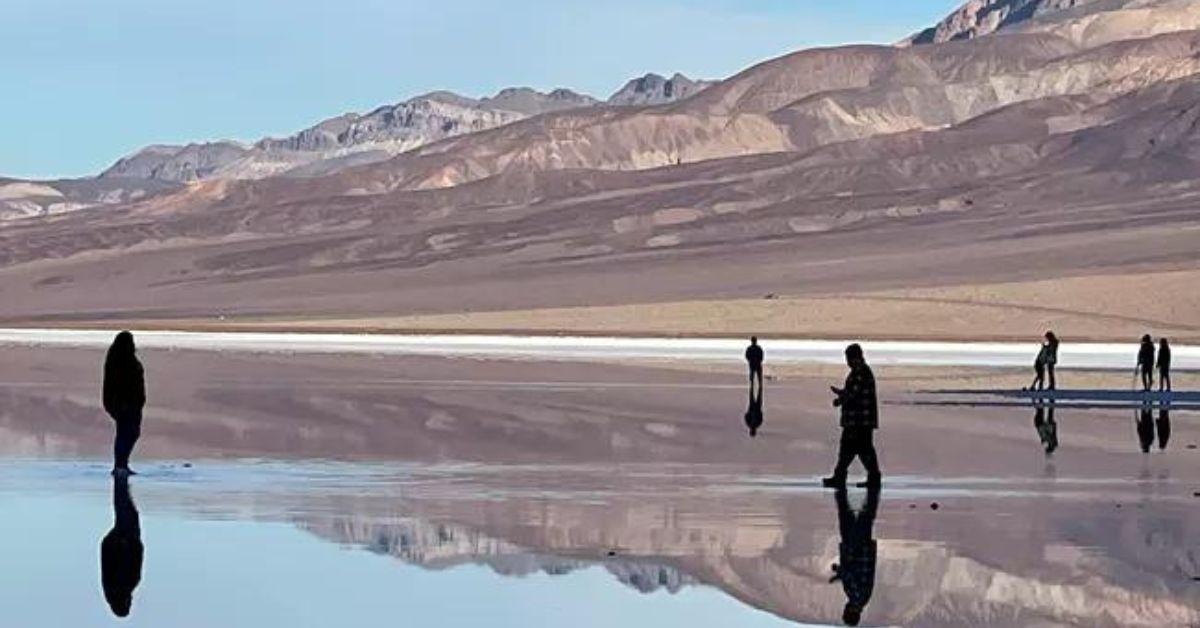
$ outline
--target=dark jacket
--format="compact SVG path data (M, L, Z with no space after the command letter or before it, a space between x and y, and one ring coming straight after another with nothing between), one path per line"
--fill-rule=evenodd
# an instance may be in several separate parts
M1138 356L1138 362L1139 366L1147 370L1153 369L1155 362L1155 346L1150 343L1142 343Z
M146 397L143 367L135 356L111 360L105 362L102 399L104 408L110 416L117 419L135 411L140 412L145 405Z
M842 428L865 428L874 429L878 428L878 414L875 379L871 370L865 363L852 369L845 382L841 398L841 415L840 424Z
M745 357L750 366L754 368L761 367L764 359L764 352L760 345L751 345L746 350Z
M1170 370L1171 364L1171 350L1169 346L1164 346L1159 348L1158 363L1158 368L1162 370Z

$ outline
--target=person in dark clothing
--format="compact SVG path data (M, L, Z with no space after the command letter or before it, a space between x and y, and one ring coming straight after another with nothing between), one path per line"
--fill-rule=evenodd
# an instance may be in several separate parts
M1165 403L1159 406L1159 413L1156 425L1159 446L1161 450L1166 450L1171 434L1170 403Z
M101 541L101 580L104 596L112 611L117 617L127 617L131 611L133 592L140 582L144 555L144 548L141 538L139 514L131 497L128 484L128 476L123 474L113 477L114 526Z
M1170 377L1171 361L1171 350L1167 338L1161 338L1159 344L1158 359L1157 364L1159 375L1159 391L1171 391L1171 381Z
M146 400L143 368L137 357L132 333L123 330L116 337L108 350L105 361L102 399L104 408L116 424L114 444L114 475L132 474L129 465L129 458L140 435L143 409Z
M1056 390L1055 367L1057 363L1057 355L1059 342L1056 336L1051 330L1045 333L1043 342L1034 363L1035 377L1028 390L1044 390L1047 374L1049 377L1049 390Z
M1055 419L1055 406L1052 401L1048 404L1036 403L1034 420L1035 428L1047 456L1053 453L1058 447L1057 425Z
M879 486L882 478L873 441L873 433L878 427L878 412L875 380L872 372L865 360L862 349L858 344L851 344L845 351L847 363L851 370L842 389L830 387L835 396L833 405L841 408L840 425L842 429L837 463L832 476L822 480L825 487L840 487L845 485L847 473L850 465L856 457L860 458L869 476L864 486Z
M838 512L840 538L838 563L831 566L834 574L830 582L840 581L847 599L843 612L843 622L850 626L857 626L873 592L877 560L877 543L873 537L873 527L879 504L880 490L878 486L868 489L866 502L861 511L856 513L851 509L846 490L840 487L835 493Z
M750 343L745 352L745 358L748 363L751 395L753 395L755 390L754 386L757 378L758 388L760 396L763 386L763 370L764 352L762 348L758 343L758 338L755 336L750 338Z
M757 397L752 389L750 393L749 405L744 416L744 420L749 432L751 438L756 437L757 432L763 423L762 398L762 390L760 387Z
M1141 407L1140 412L1136 419L1136 429L1140 447L1143 453L1149 453L1155 437L1155 427L1152 412L1152 406L1148 403L1144 403Z
M1155 347L1151 336L1147 334L1143 336L1138 356L1138 365L1144 392L1150 392L1153 386L1153 373L1155 366Z
M1046 373L1048 377L1048 390L1056 390L1056 378L1055 371L1058 355L1059 341L1053 331L1047 331L1044 336L1046 354L1045 363Z

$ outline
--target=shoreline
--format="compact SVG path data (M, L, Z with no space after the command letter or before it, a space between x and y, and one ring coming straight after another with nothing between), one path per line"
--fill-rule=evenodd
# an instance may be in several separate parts
M139 346L151 349L260 353L378 355L414 355L460 357L534 359L556 361L628 361L665 360L680 362L741 363L746 341L740 338L597 336L566 336L394 334L291 332L253 332L135 329ZM1026 368L1032 363L1035 342L944 342L897 340L863 340L872 365L891 366ZM0 347L107 348L114 329L0 328ZM1132 371L1137 346L1129 343L1073 343L1062 346L1060 370ZM772 365L841 365L843 348L852 340L763 338ZM1175 372L1200 371L1200 346L1174 345Z

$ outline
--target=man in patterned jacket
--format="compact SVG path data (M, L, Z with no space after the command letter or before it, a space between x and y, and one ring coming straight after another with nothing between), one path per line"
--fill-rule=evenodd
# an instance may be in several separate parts
M851 344L845 351L847 363L851 370L842 389L831 387L835 397L833 405L841 409L840 423L842 430L838 460L832 476L822 480L825 487L841 487L845 485L849 466L856 457L860 458L868 474L868 480L861 486L876 487L881 484L881 475L872 436L878 427L878 413L875 380L872 372L865 360L862 349L858 344Z

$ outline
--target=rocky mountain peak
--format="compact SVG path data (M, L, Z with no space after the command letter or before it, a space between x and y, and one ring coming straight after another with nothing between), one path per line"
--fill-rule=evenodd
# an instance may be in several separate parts
M631 80L608 99L608 104L622 106L635 106L665 104L686 98L710 86L714 82L708 81L695 81L679 73L674 74L670 79L655 73L650 73L644 76Z

